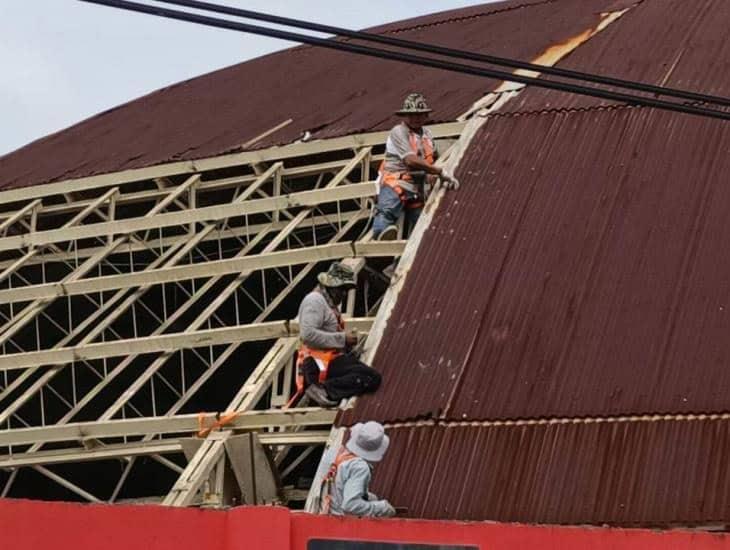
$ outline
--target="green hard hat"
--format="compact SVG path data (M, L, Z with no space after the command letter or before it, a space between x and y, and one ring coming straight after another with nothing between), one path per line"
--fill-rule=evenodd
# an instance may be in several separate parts
M410 93L405 99L402 108L395 114L402 115L424 113L429 113L433 110L429 108L424 96L420 93Z
M328 287L339 287L344 286L357 287L354 270L338 262L331 264L331 265L326 273L319 273L318 280L321 285Z

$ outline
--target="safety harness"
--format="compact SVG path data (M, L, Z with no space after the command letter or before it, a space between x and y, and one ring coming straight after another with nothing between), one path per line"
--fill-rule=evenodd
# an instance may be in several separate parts
M336 476L340 465L348 461L359 457L343 447L338 453L335 459L321 483L319 497L319 513L324 514L329 514L331 509L332 497Z
M380 183L394 189L405 209L415 209L423 207L423 192L412 191L409 198L407 191L401 184L406 181L411 188L414 184L412 174L408 171L394 172L385 171L385 161L383 161L379 167L380 179ZM424 134L420 136L415 132L409 129L409 141L413 154L419 156L419 136L422 149L422 157L425 162L430 165L434 165L434 146L432 140Z
M295 403L305 391L305 381L303 367L304 362L309 358L313 358L319 370L318 382L323 383L327 378L330 364L334 359L343 354L343 351L338 349L326 349L322 350L309 347L302 340L297 353L296 366L296 385L297 391L287 405L288 408ZM336 306L330 306L333 313L337 319L338 331L341 332L345 330L345 322L339 310Z

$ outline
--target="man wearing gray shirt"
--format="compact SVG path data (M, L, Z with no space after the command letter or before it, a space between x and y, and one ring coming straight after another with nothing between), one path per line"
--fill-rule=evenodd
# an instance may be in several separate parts
M356 333L346 331L339 307L348 291L356 286L354 271L345 265L334 262L327 272L318 274L319 285L302 300L298 315L301 344L297 359L297 378L298 394L303 391L312 400L322 406L336 406L342 399L378 390L382 377L376 370L361 362L352 351L358 340Z
M386 143L385 159L380 170L380 188L373 227L373 237L382 240L394 240L397 235L397 221L405 211L406 228L403 235L410 233L420 214L425 200L425 184L428 178L440 178L446 188L458 189L459 181L446 170L434 165L438 155L431 133L424 125L427 121L431 111L422 94L412 93L406 98L402 107L396 114L403 117L403 121L392 129Z

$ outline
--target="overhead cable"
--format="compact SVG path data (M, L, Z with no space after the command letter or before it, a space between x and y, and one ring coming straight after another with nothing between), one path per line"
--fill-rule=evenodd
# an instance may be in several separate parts
M154 0L159 3L175 5L256 20L355 39L470 61L475 61L499 66L532 71L548 75L612 86L687 100L726 106L730 106L730 98L711 95L668 87L655 85L578 71L536 64L522 61L418 42L343 28L237 8L196 0Z
M200 24L206 26L231 30L323 47L335 50L396 61L459 73L513 82L608 100L730 121L730 113L701 107L578 85L468 65L461 64L420 56L339 41L217 18L124 0L78 0L87 3L109 6L114 8Z

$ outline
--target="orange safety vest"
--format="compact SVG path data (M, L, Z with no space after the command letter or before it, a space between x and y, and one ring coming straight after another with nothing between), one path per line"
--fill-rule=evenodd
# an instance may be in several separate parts
M381 176L381 183L390 187L395 191L405 208L410 209L421 208L424 204L422 198L418 198L415 200L409 200L406 192L399 183L401 181L412 181L413 179L409 172L388 172L384 170L385 160L380 165L379 171ZM423 158L426 163L430 165L434 165L434 147L431 139L424 135L420 137L423 150ZM418 141L418 135L414 132L410 130L409 137L410 144L413 153L418 156L419 152Z
M334 461L331 465L327 473L323 479L320 486L319 503L319 513L326 514L330 513L332 498L332 494L338 469L340 465L358 457L343 447L338 453Z
M296 368L296 382L297 392L290 402L293 403L297 398L303 394L305 382L302 367L305 360L310 357L314 359L319 369L319 382L321 383L326 380L330 364L335 358L343 354L342 350L336 349L329 349L321 350L309 347L302 342L297 353ZM337 319L339 331L345 331L345 322L338 308L332 306L332 311L335 315Z

